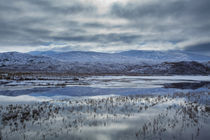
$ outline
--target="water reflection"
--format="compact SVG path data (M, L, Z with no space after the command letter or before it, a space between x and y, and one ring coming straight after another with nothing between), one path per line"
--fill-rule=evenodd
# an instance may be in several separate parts
M46 97L55 96L84 96L107 95L112 94L119 95L142 94L170 93L175 92L191 91L196 90L208 91L210 87L210 76L95 76L90 77L82 77L75 81L71 79L66 78L62 79L42 80L22 80L24 81L16 80L1 80L0 91L0 95L5 96L18 96L22 95L37 96L48 96Z
M202 81L200 82L187 82L173 83L168 83L164 84L164 87L166 88L170 88L185 89L195 89L202 88L206 88L210 89L210 82L208 81Z

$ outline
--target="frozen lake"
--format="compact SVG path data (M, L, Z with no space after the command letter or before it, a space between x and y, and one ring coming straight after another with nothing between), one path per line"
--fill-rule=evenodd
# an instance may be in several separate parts
M0 93L0 103L12 103L12 101L16 102L29 101L27 102L36 101L40 101L58 98L67 98L84 96L113 95L124 95L147 94L166 94L176 92L201 91L209 92L210 82L210 76L92 76L90 77L79 77L79 80L65 79L57 79L37 80L1 80Z

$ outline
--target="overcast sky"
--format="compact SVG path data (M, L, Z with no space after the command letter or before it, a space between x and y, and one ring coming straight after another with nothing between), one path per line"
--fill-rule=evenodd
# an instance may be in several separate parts
M186 50L200 53L210 55L210 0L0 0L0 52L11 51L17 51L24 52L38 50L46 50L67 51L76 50L89 51L112 52L127 50Z

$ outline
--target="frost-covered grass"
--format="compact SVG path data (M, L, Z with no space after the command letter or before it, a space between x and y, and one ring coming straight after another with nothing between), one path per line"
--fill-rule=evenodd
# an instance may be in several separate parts
M179 92L174 94L162 95L141 95L119 96L107 96L85 97L81 97L65 99L57 99L29 104L0 105L0 136L4 139L86 139L152 139L156 138L161 139L209 139L210 121L210 93L206 92L193 92L185 93Z

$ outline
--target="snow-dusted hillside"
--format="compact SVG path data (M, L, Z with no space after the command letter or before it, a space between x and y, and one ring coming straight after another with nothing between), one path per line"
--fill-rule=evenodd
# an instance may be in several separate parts
M162 62L171 62L188 61L198 61L202 62L206 61L210 61L210 57L208 56L199 55L183 51L147 51L131 50L132 51L127 51L119 53L118 54L125 56L139 58L143 59L147 59L154 60Z
M118 53L109 53L89 52L76 51L68 52L61 52L47 51L41 52L38 51L34 52L30 52L30 54L35 55L48 56L50 57L59 59L63 61L74 62L87 62L91 62L96 63L94 62L105 63L130 63L134 64L145 63L154 63L169 62L190 61L194 61L205 62L210 61L210 57L208 56L204 56L181 51L146 51L132 50L130 51L126 51Z
M0 68L6 69L23 70L51 70L49 69L55 70L64 69L66 65L64 63L52 58L44 56L35 56L28 54L24 53L12 52L8 52L6 53L0 53ZM60 66L62 67L57 67Z
M141 63L153 63L154 61L155 60L151 61L151 59L141 58L126 56L120 54L114 53L109 53L91 52L74 51L66 52L62 52L46 51L42 52L37 51L33 52L29 52L29 54L42 56L46 56L58 59L61 61L71 62L88 63L100 63L111 64L116 63L121 64L130 63L134 64Z
M173 62L171 58L170 61L166 57L162 57L167 61L160 61L161 57L157 58L154 56L161 56L161 55L153 54L150 59L143 55L140 57L139 52L135 55L130 53L132 52L127 52L116 54L101 53L91 52L68 52L64 53L52 52L40 52L35 55L28 54L15 52L0 53L0 70L3 71L8 71L8 70L24 72L25 71L32 71L55 72L59 73L80 74L89 74L93 75L98 74L145 74L156 75L179 74L179 75L186 74L198 74L203 75L210 74L210 62L204 59L202 63L197 61L191 61L185 57L185 61L175 61ZM157 59L157 61L151 61L153 60Z

